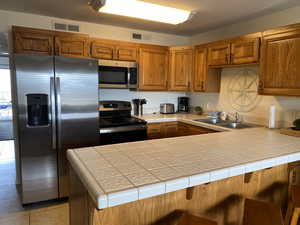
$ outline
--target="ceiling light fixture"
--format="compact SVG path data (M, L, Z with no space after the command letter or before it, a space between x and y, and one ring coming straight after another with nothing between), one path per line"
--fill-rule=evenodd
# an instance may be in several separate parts
M135 0L91 0L89 3L93 8L101 13L105 13L124 16L131 17L159 22L172 24L176 25L184 22L191 18L193 14L192 12L184 10L168 7L146 2Z

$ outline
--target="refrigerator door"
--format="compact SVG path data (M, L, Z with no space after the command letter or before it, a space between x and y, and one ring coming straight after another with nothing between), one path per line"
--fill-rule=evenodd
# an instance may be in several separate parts
M98 101L98 67L97 60L60 57L55 57L56 94L57 104L57 140L59 160L59 196L62 197L68 196L68 163L66 157L66 149L99 145L99 124Z
M17 134L21 168L22 203L25 204L58 198L58 181L57 158L57 152L55 148L52 144L52 140L55 139L55 129L52 125L55 120L55 115L52 114L55 101L50 95L54 96L54 84L53 57L18 54L14 55L16 91L17 102L15 102L17 113L18 134Z

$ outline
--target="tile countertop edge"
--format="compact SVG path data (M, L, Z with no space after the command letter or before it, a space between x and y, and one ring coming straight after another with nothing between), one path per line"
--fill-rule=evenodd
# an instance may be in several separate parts
M95 183L90 172L86 171L87 173L82 173L81 170L86 170L85 168L81 168L80 161L72 151L73 150L68 150L68 158L74 169L84 184L99 210L119 205L161 195L167 193L185 189L191 187L228 178L269 168L300 160L300 152L274 157L239 165L235 165L205 172L193 175L180 177L180 178L173 179L162 182L136 187L121 191L113 192L106 195L104 193L100 193L95 189L95 185L88 185L88 182ZM76 166L72 165L76 162Z
M88 171L82 163L81 161L72 150L68 150L67 153L67 158L71 165L73 170L74 170L81 181L87 190L90 196L96 205L98 209L103 209L108 207L108 197L104 192L100 193L97 189L96 186L101 189L101 188L90 173ZM85 170L85 173L81 172Z

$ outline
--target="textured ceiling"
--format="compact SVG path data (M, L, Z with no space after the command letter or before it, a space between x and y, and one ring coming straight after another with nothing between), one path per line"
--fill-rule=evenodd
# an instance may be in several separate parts
M190 20L182 24L176 25L171 25L124 17L105 14L101 14L92 10L88 5L88 0L50 0L46 1L40 0L0 0L0 9L24 12L62 18L95 23L113 25L131 28L175 34L187 36L207 31L215 28L249 19L258 16L292 7L300 4L300 0L143 0L145 1L173 7L190 10L196 10L198 13Z

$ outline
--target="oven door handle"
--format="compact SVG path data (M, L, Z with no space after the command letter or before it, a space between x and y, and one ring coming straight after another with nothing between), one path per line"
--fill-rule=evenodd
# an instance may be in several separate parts
M138 131L143 131L147 129L147 125L134 125L130 126L126 126L114 127L104 128L100 128L100 134L117 133L123 132Z

